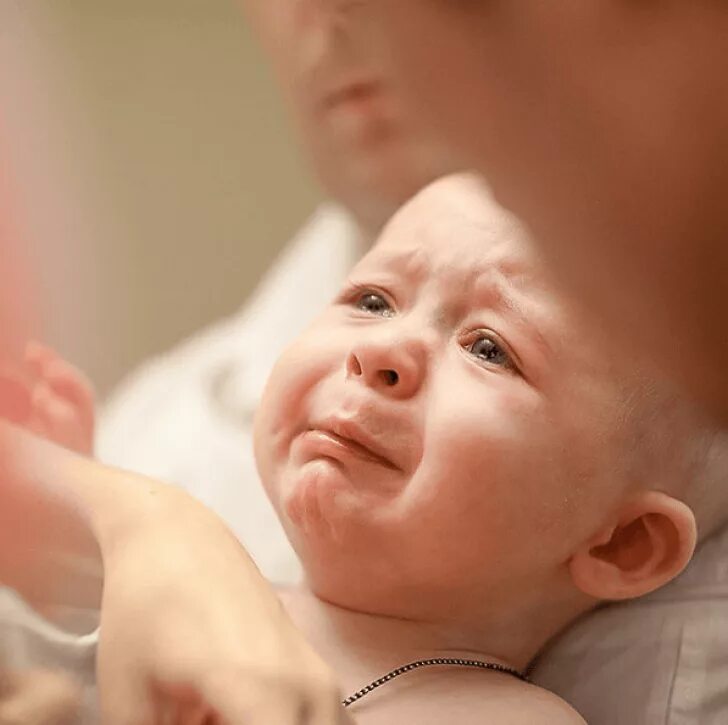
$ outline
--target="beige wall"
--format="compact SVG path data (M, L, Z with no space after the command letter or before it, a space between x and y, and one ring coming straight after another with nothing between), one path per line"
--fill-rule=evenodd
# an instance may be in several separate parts
M140 359L166 348L205 323L237 308L275 253L315 205L320 194L298 154L266 64L234 0L25 0L25 31L43 60L45 78L26 79L25 118L16 115L20 153L31 210L35 237L41 241L40 257L47 337L70 358L87 369L103 393Z

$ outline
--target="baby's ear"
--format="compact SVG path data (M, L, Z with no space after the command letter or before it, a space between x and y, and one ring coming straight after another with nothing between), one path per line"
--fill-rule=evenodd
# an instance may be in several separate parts
M662 492L648 491L633 499L620 510L614 521L582 546L571 559L569 567L574 584L588 596L601 600L622 600L642 596L661 587L680 573L690 561L697 542L697 532L694 514L686 504Z

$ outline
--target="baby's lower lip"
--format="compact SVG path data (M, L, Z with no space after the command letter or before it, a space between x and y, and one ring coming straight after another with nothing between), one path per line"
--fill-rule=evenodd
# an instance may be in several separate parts
M387 459L375 453L358 442L338 435L330 431L315 429L310 429L304 433L304 438L321 448L322 454L331 453L333 458L338 454L350 455L360 460L382 466L391 469L396 469L395 465Z

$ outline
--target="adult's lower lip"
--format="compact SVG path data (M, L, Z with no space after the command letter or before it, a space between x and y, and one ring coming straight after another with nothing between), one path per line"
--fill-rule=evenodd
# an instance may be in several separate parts
M327 430L311 429L304 433L305 438L321 447L321 451L325 454L329 452L334 459L341 454L350 455L360 460L379 465L394 470L398 470L397 466L391 461L375 452L358 442Z
M330 112L339 109L350 109L354 111L358 110L363 112L370 110L380 103L382 95L382 87L380 83L370 81L354 82L342 87L326 96L322 105L324 112Z

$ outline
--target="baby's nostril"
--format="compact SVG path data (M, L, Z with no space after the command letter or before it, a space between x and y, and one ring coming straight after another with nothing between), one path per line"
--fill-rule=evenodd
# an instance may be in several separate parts
M362 375L362 371L361 364L359 360L355 355L351 355L349 359L349 370L352 375L358 376Z
M397 372L393 370L380 370L380 375L386 385L393 386L397 384L399 380L399 376Z

